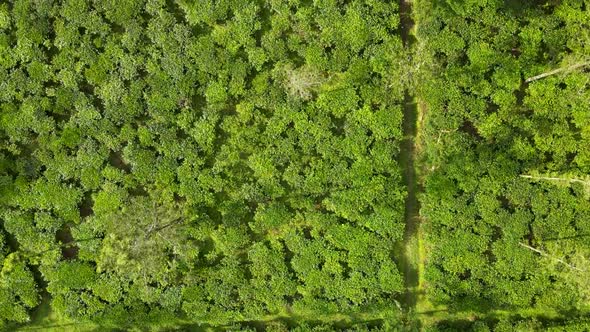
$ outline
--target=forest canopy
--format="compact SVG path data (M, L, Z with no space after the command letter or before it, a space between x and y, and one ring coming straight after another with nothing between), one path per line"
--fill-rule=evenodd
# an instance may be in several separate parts
M176 321L217 324L295 313L319 314L398 311L395 299L404 291L403 279L391 253L402 238L405 192L396 158L401 138L403 86L394 84L404 69L393 66L404 56L397 3L370 0L349 2L249 1L27 1L0 4L0 136L1 216L4 234L0 300L2 323L25 322L46 291L52 311L60 317L118 327L167 325Z
M412 0L11 0L0 3L0 329L10 330L73 325L76 330L381 331L488 331L587 330L590 296L590 6L589 0Z
M529 2L488 1L484 2L448 1L446 5L435 5L422 2L423 10L432 14L421 17L417 35L425 44L428 56L435 60L432 75L421 88L428 112L424 135L426 162L425 192L421 200L428 237L428 261L425 272L431 300L457 308L477 308L482 311L503 307L510 310L533 309L543 312L586 312L590 303L589 280L590 189L588 155L590 151L590 96L588 68L590 57L590 5L587 1Z

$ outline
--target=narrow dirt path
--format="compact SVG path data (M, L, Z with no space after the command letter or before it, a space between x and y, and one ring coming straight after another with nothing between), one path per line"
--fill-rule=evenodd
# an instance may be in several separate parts
M418 194L421 189L416 176L416 141L419 115L416 100L412 90L408 87L405 94L403 106L403 128L404 138L402 142L399 160L400 165L403 170L403 178L407 191L407 195L405 203L405 220L406 224L403 243L403 253L401 266L404 277L406 291L405 298L405 306L408 313L414 312L418 303L419 296L420 266L421 265L419 231L420 233L420 207L418 199ZM412 0L400 0L400 14L401 38L409 56L413 53L412 48L416 41L413 32L415 25L412 15Z
M418 186L416 181L415 162L416 113L416 104L412 95L406 92L403 108L404 114L403 132L404 130L404 139L401 144L401 151L399 161L403 171L403 178L407 193L405 204L405 222L406 224L403 243L404 249L402 266L405 278L406 294L405 298L407 307L411 308L415 307L417 300L416 290L418 285L419 275L417 260L416 240L419 228L419 203L417 197Z
M416 40L413 31L415 24L412 14L412 0L399 0L400 26L400 36L405 47L409 49L413 45Z

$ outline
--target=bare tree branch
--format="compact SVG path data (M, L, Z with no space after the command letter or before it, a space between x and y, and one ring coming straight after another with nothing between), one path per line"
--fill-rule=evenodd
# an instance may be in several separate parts
M570 268L570 269L582 272L585 272L585 270L580 269L568 263L561 259L554 257L550 255L545 252L533 247L520 242L518 244L525 248L535 252L545 257L547 257L553 260L563 264Z
M520 175L520 177L530 179L537 180L558 181L570 183L580 183L588 185L590 182L585 180L573 178L571 180L570 178L552 177L535 176L529 175Z
M174 220L171 222L167 224L161 226L157 228L150 230L146 235L146 236L153 232L158 232L164 229L179 223L183 221L183 219L181 218L177 218L179 219Z
M560 68L544 73L526 79L525 82L527 83L547 77L553 75L563 72L570 71L589 65L590 65L590 61L588 62L578 63L568 67L564 67Z

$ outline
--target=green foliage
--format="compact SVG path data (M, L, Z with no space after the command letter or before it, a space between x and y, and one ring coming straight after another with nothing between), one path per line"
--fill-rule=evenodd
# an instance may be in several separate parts
M421 88L429 116L425 129L425 194L422 198L422 213L427 220L428 246L428 263L425 273L429 299L436 303L444 303L456 310L467 309L483 312L496 308L574 311L587 309L586 263L588 252L588 197L584 183L589 171L585 164L587 116L580 117L581 108L587 109L588 87L587 74L573 71L531 80L536 75L579 62L589 50L587 40L574 31L586 29L577 16L588 17L588 12L577 2L445 1L422 6L422 18L417 37L425 42L425 55L434 58L439 68ZM513 325L498 324L497 330L538 330L538 325L525 323Z
M133 280L142 276L146 278L162 278L167 279L172 277L173 271L169 270L174 262L169 262L168 251L173 255L178 255L182 247L190 245L187 241L185 234L187 230L182 226L187 223L179 205L162 205L144 197L139 196L126 203L122 209L116 212L96 215L96 219L93 223L100 225L99 232L104 234L100 250L96 258L97 272L107 271L122 275Z
M0 233L0 259L2 262L0 273L0 327L4 328L8 322L17 322L21 323L29 321L29 310L39 304L39 293L32 273L18 253L8 253L7 247L4 237Z
M14 273L37 267L51 299L51 310L59 317L126 329L171 326L179 322L222 325L246 319L261 320L295 310L312 314L361 313L377 306L395 305L394 297L403 293L403 280L391 256L402 236L404 195L397 158L401 129L402 86L391 84L404 68L389 68L404 56L398 34L399 17L396 3L369 0L348 2L268 1L123 1L101 0L42 1L24 0L0 4L0 216L3 228L15 243L10 254L20 259ZM28 274L17 287L2 287L2 311L11 300L18 304L1 316L24 322L38 302L32 300L35 282Z
M571 313L587 311L590 291L587 275L589 220L590 129L588 64L590 42L587 1L415 0L410 16L408 1L351 0L302 1L182 0L19 0L0 3L0 324L25 323L38 304L43 284L56 317L98 323L102 328L166 330L181 324L206 328L330 331L348 327L352 331L396 331L401 300L425 289L425 299L454 311L468 310L477 314L497 310ZM412 202L422 186L414 185L414 165L424 188L420 195L426 257L418 289L408 288L413 277L403 247L409 243ZM463 327L475 330L532 330L556 326L542 320L502 320L438 324L437 329ZM421 113L417 120L409 113L415 93ZM400 25L413 17L417 23L415 37L408 24ZM290 320L299 317L309 321L298 326Z

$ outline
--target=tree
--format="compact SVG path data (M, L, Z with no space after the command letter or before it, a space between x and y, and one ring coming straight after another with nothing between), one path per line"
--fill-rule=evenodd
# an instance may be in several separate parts
M60 318L95 322L108 329L166 329L178 324L206 324L218 328L244 321L267 321L271 315L374 315L389 316L398 312L394 298L403 291L402 277L391 257L403 233L403 189L397 160L401 135L403 93L417 70L405 70L410 61L399 37L399 4L372 0L335 1L83 0L58 1L22 0L0 5L0 219L16 251L6 255L19 256L18 267L3 274L6 286L0 287L0 314L25 319L25 313L36 305L30 296L31 270L38 279L46 280L51 309ZM315 330L336 328L328 324Z
M120 209L95 217L99 232L104 234L96 259L98 272L107 271L115 273L130 279L157 280L163 283L171 282L177 268L178 260L187 253L186 247L190 245L187 232L189 218L185 215L181 205L177 203L162 203L147 197L140 196L131 198L127 204Z
M38 289L32 273L26 264L26 262L21 253L17 252L7 253L4 241L4 237L0 235L0 260L2 263L0 274L0 327L6 328L7 322L14 322L23 323L29 321L29 310L37 306L40 298Z
M305 101L312 98L312 94L325 80L320 73L311 68L303 67L293 69L287 66L281 73L283 83L287 91L291 96L299 98Z

